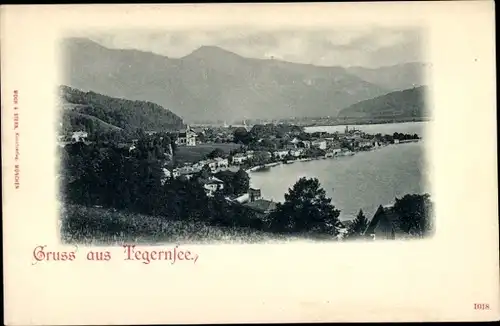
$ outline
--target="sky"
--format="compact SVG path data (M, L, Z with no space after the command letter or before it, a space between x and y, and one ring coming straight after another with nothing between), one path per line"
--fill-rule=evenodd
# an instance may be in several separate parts
M325 66L359 66L375 68L409 62L423 62L422 53L422 31L415 29L372 28L366 28L325 30L255 30L248 28L239 28L211 30L154 30L119 31L112 33L95 33L85 36L108 48L136 49L175 58L187 55L201 46L217 46L246 57L257 58L273 58L287 61Z

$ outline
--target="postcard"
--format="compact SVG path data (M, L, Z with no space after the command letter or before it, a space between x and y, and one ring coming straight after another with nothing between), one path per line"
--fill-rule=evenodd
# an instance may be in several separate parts
M1 6L3 241L4 246L5 324L19 325L198 324L212 323L485 321L500 320L494 7L491 1L450 1L436 2L242 4Z

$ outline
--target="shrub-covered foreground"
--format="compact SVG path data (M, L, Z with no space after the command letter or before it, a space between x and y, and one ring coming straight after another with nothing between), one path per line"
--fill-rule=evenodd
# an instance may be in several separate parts
M64 204L61 208L61 237L64 243L93 244L106 244L130 242L147 244L158 243L209 243L214 242L239 243L278 242L298 240L304 240L304 237L274 234L242 227L224 227L210 226L202 222L192 221L174 221L159 217L124 212L111 209L68 204Z

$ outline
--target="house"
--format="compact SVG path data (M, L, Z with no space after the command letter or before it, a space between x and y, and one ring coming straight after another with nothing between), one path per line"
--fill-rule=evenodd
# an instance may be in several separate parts
M215 158L215 160L217 169L227 169L229 165L228 159L226 158L222 158L219 157Z
M291 156L298 157L302 155L303 153L303 149L293 149L295 150L291 150L290 153Z
M371 140L360 140L359 143L359 148L368 148L372 147L373 144Z
M229 164L229 163L227 158L222 158L218 157L216 158L211 160L201 161L196 164L196 167L201 167L201 168L206 165L210 168L213 173L214 173L219 170L223 170L228 168Z
M245 153L248 159L252 159L254 156L254 151L252 150L250 150Z
M394 139L394 144L399 144L399 139Z
M188 165L177 169L174 169L172 172L172 176L175 177L173 178L182 176L188 179L192 178L194 174L200 172L201 170L201 168L194 166L190 166Z
M257 213L261 218L267 216L275 210L277 206L275 202L269 200L263 199L257 199L253 201L251 199L249 202L244 204L245 207Z
M281 150L279 151L275 151L273 154L276 158L281 159L285 158L289 153L289 151L287 150Z
M232 158L232 164L237 165L243 164L248 158L246 155L241 153L236 153Z
M176 143L181 146L196 146L196 140L197 134L188 126L187 126L185 131L179 133L177 138Z
M341 144L339 143L334 143L333 145L328 148L328 150L327 154L333 156L341 152L342 151Z
M204 189L205 189L207 196L212 196L218 191L224 189L224 182L221 180L215 177L210 177L209 179L205 180L202 181Z
M88 137L88 133L84 131L75 131L77 132L73 132L71 137L71 141L76 142L85 141Z
M326 150L327 146L327 144L326 140L318 139L320 140L316 140L311 143L311 146L314 147L318 148L322 150Z
M398 217L394 210L392 206L379 206L379 207L363 233L365 237L370 238L374 240L387 239L393 240L403 238L404 234L398 225Z
M296 147L301 143L301 140L296 137L295 137L289 142L292 144Z

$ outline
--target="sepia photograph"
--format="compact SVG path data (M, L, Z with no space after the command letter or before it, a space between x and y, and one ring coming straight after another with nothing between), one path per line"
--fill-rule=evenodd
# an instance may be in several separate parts
M371 27L352 26L313 30L293 29L225 28L216 29L91 31L66 35L58 42L62 60L59 100L58 144L60 161L58 180L60 188L61 238L66 243L86 244L139 243L240 243L279 242L296 240L349 241L416 240L431 237L434 232L433 198L428 176L425 144L431 142L425 135L433 116L428 104L428 75L432 67L424 55L425 29L417 27Z

